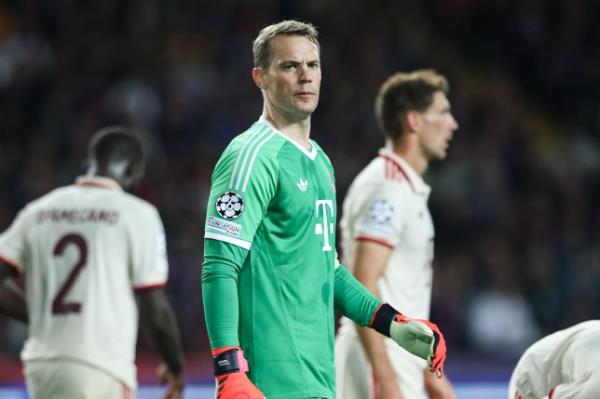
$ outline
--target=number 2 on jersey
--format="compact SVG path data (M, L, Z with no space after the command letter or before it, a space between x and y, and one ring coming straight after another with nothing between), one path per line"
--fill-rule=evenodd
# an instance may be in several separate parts
M86 242L83 236L75 233L71 233L64 236L58 241L54 248L53 253L54 257L62 255L66 247L70 244L75 245L79 251L79 259L73 266L66 280L52 302L52 314L80 313L81 307L81 303L73 302L66 302L65 298L72 287L82 269L85 265L88 251Z

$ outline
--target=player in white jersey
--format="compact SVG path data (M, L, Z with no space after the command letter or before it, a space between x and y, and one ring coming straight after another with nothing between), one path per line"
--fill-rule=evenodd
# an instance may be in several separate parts
M556 332L541 339L528 348L521 357L511 377L509 385L509 399L597 399L600 395L600 320L592 320L577 324L569 328Z
M135 351L138 326L138 301L142 328L166 363L161 377L170 384L165 397L180 398L183 387L182 366L182 351L175 317L164 292L168 271L164 230L157 209L147 202L123 191L143 177L144 163L141 142L130 132L121 128L108 128L98 132L90 144L90 167L87 175L78 178L76 184L56 189L27 205L19 214L9 229L0 235L0 274L3 279L12 271L26 276L26 310L29 326L29 335L21 355L29 393L32 398L129 398L135 396L136 384Z
M417 318L429 319L433 271L432 270L434 229L427 203L430 187L421 179L431 160L445 158L449 141L458 126L450 111L450 105L446 96L449 89L446 79L432 70L420 70L409 73L395 73L383 84L376 99L376 114L378 122L386 137L386 146L372 162L356 177L349 190L343 206L343 216L341 221L343 262L363 284L381 299ZM451 399L456 397L447 378L438 379L426 369L425 362L390 344L389 340L357 326L349 319L343 317L336 341L337 381L337 398L342 399L421 399L426 391L429 398Z

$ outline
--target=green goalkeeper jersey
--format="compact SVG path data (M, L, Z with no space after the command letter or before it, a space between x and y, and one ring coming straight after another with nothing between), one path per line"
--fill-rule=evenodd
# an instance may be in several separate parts
M333 398L335 389L334 354L334 270L337 265L335 246L336 224L336 204L334 174L330 160L313 140L309 150L292 141L262 118L245 132L235 138L223 153L214 170L205 226L205 258L237 257L231 261L240 267L237 282L239 302L239 342L250 363L250 377L268 398ZM224 245L244 249L223 253ZM211 336L213 347L220 344Z

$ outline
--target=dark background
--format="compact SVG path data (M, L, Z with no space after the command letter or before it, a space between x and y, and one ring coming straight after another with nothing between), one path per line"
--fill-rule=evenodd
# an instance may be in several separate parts
M369 1L350 0L260 1L136 0L128 1L25 0L0 2L0 231L7 228L20 208L55 187L71 183L83 170L87 140L95 130L109 124L122 124L143 130L151 153L147 178L136 193L158 207L166 227L171 271L168 291L180 322L186 352L195 368L191 378L208 378L208 343L203 320L200 279L204 215L212 168L228 141L259 117L263 98L251 79L251 42L262 27L289 17L311 22L319 28L323 63L323 80L320 105L313 117L312 135L330 156L336 170L340 204L352 178L375 155L384 142L373 117L373 101L379 85L392 72L430 66L449 77L454 114L460 125L445 161L433 164L426 178L433 188L430 202L437 233L432 318L441 325L449 342L450 358L513 359L537 337L582 320L600 317L599 177L600 171L600 3L592 0L489 0ZM16 365L24 331L21 325L2 319L0 323L0 360ZM142 341L139 348L141 360L150 351Z

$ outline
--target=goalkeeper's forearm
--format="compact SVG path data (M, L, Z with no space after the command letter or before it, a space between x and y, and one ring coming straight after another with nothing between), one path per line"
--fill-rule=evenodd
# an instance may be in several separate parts
M212 350L214 371L217 383L216 390L220 399L246 398L251 399L265 399L264 395L252 382L245 373L249 371L249 367L239 344L238 328L239 320L239 311L237 278L240 268L233 262L224 257L205 256L202 274L203 298L205 313L205 318Z
M421 322L410 320L387 304L383 304L343 267L339 265L335 272L335 281L334 300L336 309L359 325L371 327L378 332L392 339L405 349L419 357L430 361L432 356L434 339L432 331Z
M204 314L211 347L213 349L230 346L239 346L238 326L239 324L239 309L237 279L238 269L236 265L226 262L221 259L215 259L207 256L203 265L202 274L202 283Z
M381 301L377 298L340 264L335 270L334 291L334 302L336 310L356 323L361 326L366 327L371 325L372 318L376 311L381 306Z

